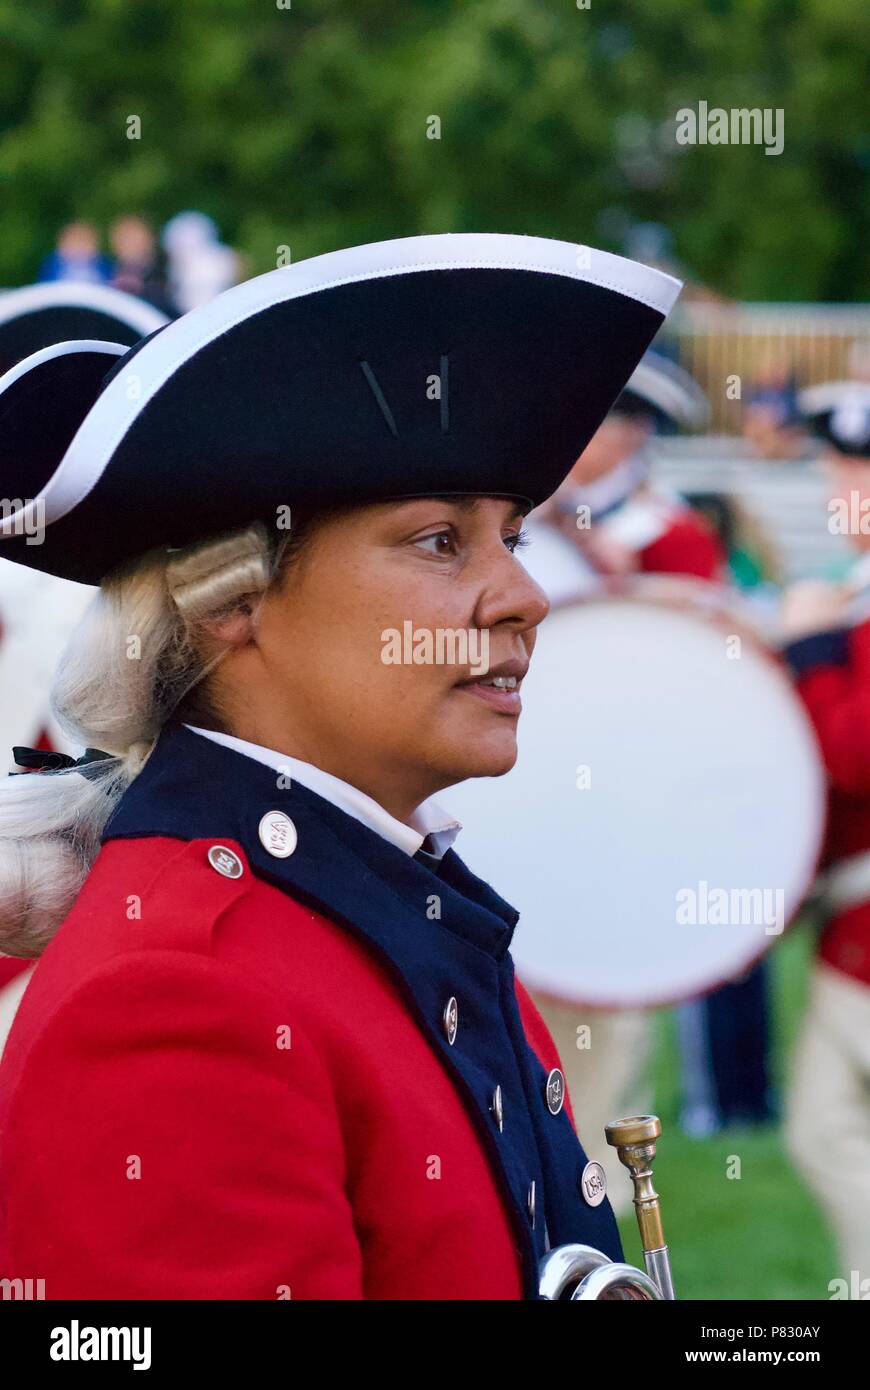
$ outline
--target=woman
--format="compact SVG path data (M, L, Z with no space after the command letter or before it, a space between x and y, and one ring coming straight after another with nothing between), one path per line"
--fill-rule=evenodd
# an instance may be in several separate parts
M44 1278L48 1298L535 1298L537 1261L549 1245L581 1240L621 1257L615 1222L575 1134L554 1046L526 993L514 979L509 947L518 915L449 848L459 828L430 798L461 778L505 773L515 760L521 682L548 602L515 557L521 516L557 487L635 365L680 288L668 277L611 256L536 238L459 235L416 238L335 253L254 279L157 333L106 371L95 344L42 359L0 392L0 464L27 505L3 522L10 558L102 586L60 669L52 696L59 718L88 750L77 766L11 777L0 802L0 949L41 956L0 1064L0 1273ZM47 517L43 545L30 548L14 525L39 504Z

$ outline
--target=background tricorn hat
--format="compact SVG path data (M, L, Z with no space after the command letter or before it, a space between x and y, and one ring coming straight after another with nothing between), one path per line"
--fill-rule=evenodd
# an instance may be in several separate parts
M709 403L702 389L687 371L659 352L649 350L642 358L613 407L613 412L650 418L657 433L675 433L681 430L700 430L708 423L710 415Z
M535 507L557 488L625 385L679 293L680 281L646 266L585 247L541 238L493 234L445 234L378 243L327 254L254 278L170 324L124 354L121 344L67 343L37 353L0 378L0 493L23 503L16 511L4 505L0 555L72 579L96 584L114 567L156 547L175 547L260 519L272 524L280 512L438 494L510 496ZM41 515L46 527L38 544L26 532Z
M101 340L129 347L169 322L168 317L150 304L135 296L106 285L72 281L59 281L27 286L0 295L0 375L5 373L24 359L42 349L73 340Z
M837 380L808 387L799 393L798 404L802 416L810 431L842 455L857 458L867 458L870 454L870 382L862 380Z

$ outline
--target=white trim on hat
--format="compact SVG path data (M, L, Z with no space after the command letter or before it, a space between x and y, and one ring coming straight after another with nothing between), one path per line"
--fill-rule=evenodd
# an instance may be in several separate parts
M24 315L45 309L70 307L89 309L117 319L144 336L169 323L169 318L154 306L126 292L107 285L73 281L52 281L10 290L0 295L0 324L6 323Z
M798 399L799 409L803 415L810 417L831 412L847 402L860 403L866 407L870 406L870 382L854 379L830 381L805 388L799 392Z
M117 356L123 355L130 349L124 345L97 340L70 340L39 349L16 364L0 377L0 395L17 380L45 362L63 356L81 352L100 353Z
M624 389L646 401L661 411L677 424L687 428L701 428L709 418L709 405L703 392L687 371L660 354L648 353L636 367Z
M236 286L170 324L136 353L134 368L138 390L132 402L124 373L119 373L91 408L39 498L47 525L70 513L93 490L138 415L175 372L205 346L261 311L300 297L349 284L419 272L464 269L517 270L550 274L609 289L667 316L683 285L672 276L622 257L576 244L523 235L447 233L386 241L332 252L272 271ZM0 533L17 520L12 516Z

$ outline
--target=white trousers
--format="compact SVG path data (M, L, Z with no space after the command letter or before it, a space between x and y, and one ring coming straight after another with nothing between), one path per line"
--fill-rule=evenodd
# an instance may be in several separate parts
M856 1280L870 1279L870 987L817 960L812 968L808 1006L801 1025L792 1062L792 1074L786 1102L784 1137L788 1154L829 1219L837 1242L840 1268L831 1273L849 1281L853 1270Z

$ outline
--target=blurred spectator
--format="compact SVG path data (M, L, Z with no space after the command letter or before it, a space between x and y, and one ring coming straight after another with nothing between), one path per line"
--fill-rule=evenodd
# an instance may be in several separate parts
M97 283L107 283L111 280L112 270L110 261L100 253L98 233L90 223L77 221L67 224L58 234L55 250L41 264L39 276L40 281L52 281L69 280Z
M773 542L759 521L738 498L723 493L693 493L692 504L707 520L714 529L725 552L730 579L741 590L755 590L763 586L778 588L783 582L782 561Z
M238 282L241 268L236 252L220 242L217 227L211 218L197 211L186 211L175 216L163 227L162 242L169 261L169 294L181 313L186 312L208 302L221 292Z
M110 228L109 241L115 260L115 268L111 283L117 288L143 299L167 313L173 313L166 281L166 274L151 226L142 217L127 214L117 218Z
M743 436L761 457L769 459L791 459L799 457L805 452L806 437L798 409L796 380L789 363L780 357L772 356L762 362L750 387L743 415Z

